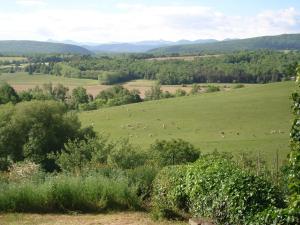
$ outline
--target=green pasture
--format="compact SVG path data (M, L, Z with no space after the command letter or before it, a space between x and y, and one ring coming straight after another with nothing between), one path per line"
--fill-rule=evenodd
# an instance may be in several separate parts
M70 78L58 76L41 74L37 75L36 74L32 75L27 74L29 73L20 72L18 73L11 73L13 74L7 73L3 73L0 77L0 82L6 82L12 85L42 85L42 84L51 82L54 84L60 83L67 86L79 86L96 85L100 83L96 80L86 79Z
M112 139L127 138L133 143L146 148L157 139L165 139L180 138L189 141L198 147L204 152L210 152L215 150L236 153L249 153L265 157L272 163L275 158L276 153L278 150L280 161L285 160L289 150L289 132L291 125L291 103L290 96L295 86L294 82L283 82L269 84L248 86L240 89L235 89L225 92L209 93L192 96L161 100L102 109L97 111L83 112L79 115L83 125L93 125L96 131L110 134Z

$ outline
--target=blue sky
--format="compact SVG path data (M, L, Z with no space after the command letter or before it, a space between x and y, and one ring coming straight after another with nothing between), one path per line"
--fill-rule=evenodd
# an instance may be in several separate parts
M142 0L138 1L128 0L122 1L116 0L11 0L0 0L0 39L7 39L46 40L50 39L59 40L72 40L80 42L96 42L100 43L113 42L131 42L145 40L156 40L160 39L171 40L189 39L191 40L213 38L217 39L234 38L242 38L266 35L274 35L284 33L300 33L300 0L239 0L165 0Z

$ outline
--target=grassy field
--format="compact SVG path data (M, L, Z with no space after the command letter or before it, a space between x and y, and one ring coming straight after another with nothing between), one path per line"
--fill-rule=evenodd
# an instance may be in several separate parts
M8 62L17 61L23 61L28 59L24 57L14 56L9 57L11 56L0 56L0 61L10 61Z
M121 137L129 138L132 143L139 145L143 148L146 148L157 139L163 139L180 138L189 141L198 147L204 152L210 152L216 150L236 153L247 152L264 156L271 162L275 156L275 151L279 152L280 160L284 160L289 150L289 130L291 126L291 113L290 108L291 102L289 98L295 86L294 82L283 82L263 85L250 86L239 89L234 89L224 92L201 94L197 96L182 97L173 99L168 99L124 106L103 109L96 111L84 112L80 114L80 119L84 125L93 125L98 132L102 132L109 133L113 139L117 139Z
M97 80L85 79L69 78L57 76L47 75L44 74L40 75L28 75L28 73L23 73L19 72L21 73L5 74L0 75L0 81L3 81L7 82L12 85L42 85L43 83L47 83L52 82L53 84L60 83L64 85L76 86L85 85L95 85L99 84Z
M0 214L0 224L3 225L64 225L172 225L184 225L188 223L180 222L174 222L162 221L160 222L151 220L147 214L143 213L131 212L126 213L117 213L94 215L57 215L49 214L45 215L33 214Z

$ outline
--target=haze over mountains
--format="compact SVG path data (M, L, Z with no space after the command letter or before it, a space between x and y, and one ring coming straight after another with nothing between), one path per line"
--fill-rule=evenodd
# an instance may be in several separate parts
M243 39L227 39L222 41L218 41L213 39L201 39L193 41L186 40L182 40L175 42L161 40L155 41L145 41L129 43L112 43L108 44L86 43L80 43L68 40L67 41L59 42L52 40L49 42L27 41L0 41L0 54L47 54L51 53L66 54L77 54L86 55L96 53L148 53L156 55L170 55L175 54L184 55L207 54L218 54L246 50L256 50L260 49L279 50L300 50L300 34L282 34L284 35L258 37Z
M67 40L59 42L54 40L49 40L50 42L54 42L61 43L77 45L85 48L93 52L102 52L121 53L125 53L123 52L130 53L137 53L146 52L152 49L163 47L173 46L177 45L196 44L201 44L218 42L217 40L213 39L200 39L195 41L187 40L181 40L173 42L172 41L160 40L141 41L139 42L126 42L120 43L122 42L104 43L101 44L97 43L85 43L75 42L71 40Z

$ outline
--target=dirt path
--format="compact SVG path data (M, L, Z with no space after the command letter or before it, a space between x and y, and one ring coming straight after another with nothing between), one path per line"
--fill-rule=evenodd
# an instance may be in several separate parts
M100 214L93 215L91 214L81 215L63 215L47 214L43 215L37 214L0 214L0 225L186 225L186 223L170 221L164 221L160 222L151 220L150 216L148 214L135 212L128 212L124 213Z

